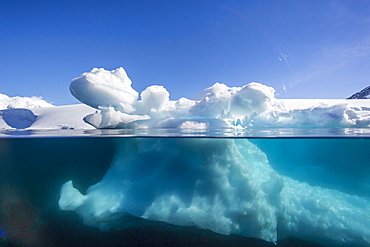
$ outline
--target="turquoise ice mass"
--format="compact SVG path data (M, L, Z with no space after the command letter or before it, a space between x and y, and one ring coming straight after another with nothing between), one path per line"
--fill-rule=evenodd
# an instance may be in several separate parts
M104 236L105 241L122 237L124 242L130 233L152 227L156 229L181 227L204 231L215 239L219 236L231 237L225 241L232 245L236 235L244 241L258 239L260 246L281 245L287 240L308 241L314 246L370 246L370 166L369 162L370 138L370 100L276 100L273 88L254 82L241 87L229 87L221 83L217 83L199 93L192 99L183 98L171 102L169 92L161 85L150 86L140 93L134 90L130 79L122 67L111 71L96 68L74 79L70 85L71 94L84 104L65 106L53 106L39 98L10 97L0 94L0 130L1 185L1 234L4 239L26 245L37 246L45 229L49 229L47 244L61 237L64 230L73 238L73 234L62 228L64 224L81 231L92 231L94 237ZM185 243L186 236L180 235L177 241ZM52 222L56 230L52 231L46 222ZM163 239L158 245L173 243Z

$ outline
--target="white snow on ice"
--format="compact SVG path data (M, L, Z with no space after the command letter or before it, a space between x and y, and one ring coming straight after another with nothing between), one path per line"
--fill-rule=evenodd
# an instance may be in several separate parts
M102 69L94 69L73 80L70 86L70 90L75 97L84 103L99 110L95 114L86 116L85 121L97 128L182 128L188 125L183 123L189 121L193 123L190 127L197 123L208 128L222 128L229 127L250 128L273 127L337 128L348 127L370 127L370 103L364 100L280 100L275 98L273 88L253 82L241 87L229 87L221 83L217 83L196 95L193 100L182 98L176 101L169 101L169 92L162 86L153 85L147 88L140 94L142 100L138 100L138 93L131 86L131 81L122 67L115 70L109 71Z
M0 110L7 109L26 108L24 109L36 108L49 107L53 107L53 105L47 102L40 97L34 97L36 96L30 97L19 97L21 96L10 97L4 94L0 94Z

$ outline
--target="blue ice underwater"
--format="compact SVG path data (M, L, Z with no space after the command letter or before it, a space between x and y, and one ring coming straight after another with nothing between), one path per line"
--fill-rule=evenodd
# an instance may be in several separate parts
M73 181L67 181L62 187L59 202L60 209L77 213L82 219L84 224L98 228L103 231L134 227L135 222L125 220L129 216L134 216L152 221L161 221L176 225L197 227L226 235L231 234L262 239L274 243L278 240L292 237L316 242L325 245L349 245L366 246L370 244L370 171L367 153L370 147L370 139L351 138L263 139L201 138L116 138L115 143L115 154L109 169L101 181L91 186L84 195L74 187Z

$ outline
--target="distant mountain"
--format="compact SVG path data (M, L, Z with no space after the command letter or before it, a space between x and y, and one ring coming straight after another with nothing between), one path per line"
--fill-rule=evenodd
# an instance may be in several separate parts
M359 92L356 93L347 98L348 99L370 99L370 86L369 86L365 88Z

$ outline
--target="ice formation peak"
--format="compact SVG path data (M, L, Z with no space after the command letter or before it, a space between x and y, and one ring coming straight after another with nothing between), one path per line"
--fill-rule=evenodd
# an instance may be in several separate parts
M81 102L98 109L97 113L84 117L86 122L97 128L183 128L183 126L206 126L212 128L292 127L370 127L370 115L368 111L361 108L352 108L345 104L329 104L323 103L310 107L302 108L291 108L282 101L275 98L275 89L257 82L253 82L241 87L229 87L222 83L217 83L197 94L193 100L182 98L176 101L169 101L170 93L162 86L156 85L150 86L140 93L141 100L137 100L139 93L131 87L131 81L122 67L111 71L95 68L91 72L87 72L72 81L70 88L71 93ZM183 124L189 121L193 124Z

